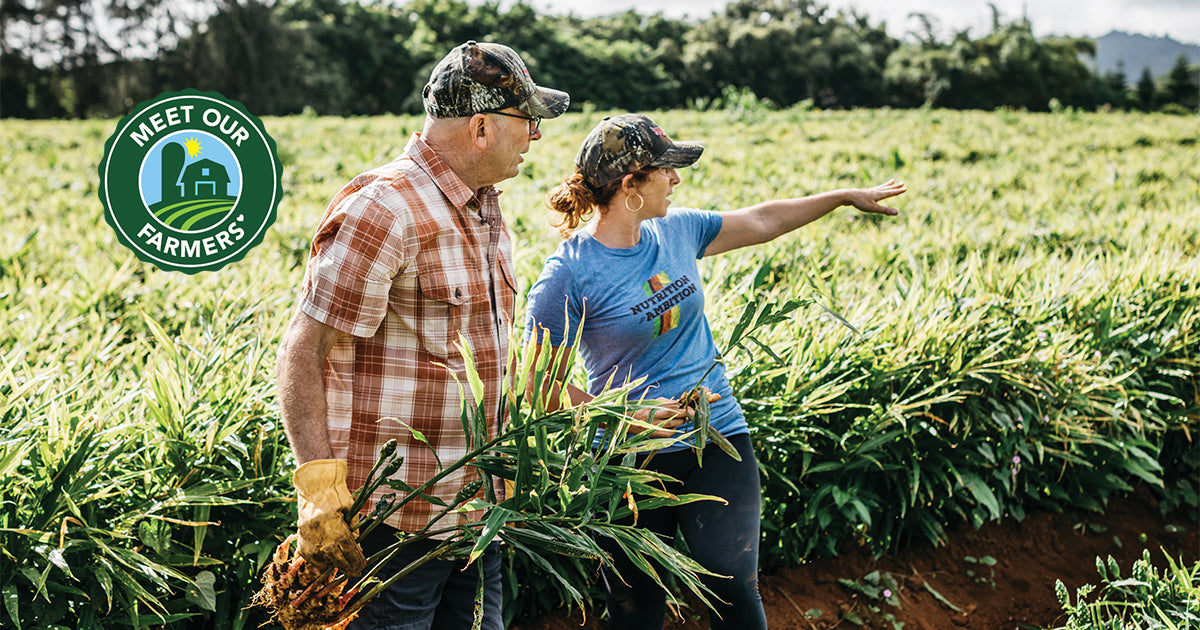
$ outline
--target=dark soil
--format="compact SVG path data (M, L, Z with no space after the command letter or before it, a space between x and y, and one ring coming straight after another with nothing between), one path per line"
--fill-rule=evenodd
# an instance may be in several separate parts
M1118 563L1123 577L1128 577L1133 563L1148 549L1156 566L1165 566L1164 551L1190 564L1200 559L1200 536L1195 515L1176 513L1164 518L1151 492L1140 490L1132 495L1110 499L1104 514L1031 513L1022 521L1007 519L974 529L966 525L948 532L948 542L940 547L921 546L877 558L864 551L853 551L760 577L760 589L769 625L774 630L824 630L866 627L895 630L901 622L904 630L998 630L1054 627L1066 623L1053 589L1060 578L1072 593L1083 584L1100 584L1095 558L1112 556ZM607 627L596 608L584 616L577 610L565 610L514 626L515 630L597 630ZM865 583L864 577L875 571L892 575L898 585L899 608L854 592L838 580ZM665 625L668 630L701 630L709 627L705 610L693 603ZM993 567L971 563L964 559L990 557L997 561ZM864 625L854 624L847 616L857 616Z

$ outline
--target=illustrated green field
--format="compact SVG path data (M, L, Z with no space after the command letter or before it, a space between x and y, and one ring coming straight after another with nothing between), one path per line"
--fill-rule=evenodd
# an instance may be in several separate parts
M1147 484L1165 507L1196 505L1200 454L1196 442L1200 403L1200 117L1137 113L763 110L749 107L732 111L652 113L673 139L706 141L706 151L672 195L674 206L728 210L774 198L901 179L909 185L896 217L865 216L847 208L774 243L701 261L710 321L721 343L748 304L802 300L805 306L758 334L764 345L726 358L750 422L764 478L763 567L791 566L851 542L885 549L944 536L949 524L1021 517L1033 509L1102 509L1107 496ZM116 121L0 121L6 203L0 235L0 497L0 626L19 617L67 627L251 627L262 621L244 608L267 556L294 525L291 455L277 418L272 377L277 346L301 285L310 236L328 201L353 176L399 154L420 117L263 119L279 148L285 194L272 230L245 259L218 272L193 276L158 271L121 246L103 218L95 169ZM541 200L568 173L579 141L606 112L588 110L544 122L518 177L504 184L501 200L515 243L519 298L514 336L520 340L525 294L558 239ZM508 590L510 612L545 610L566 595L540 568L513 563L525 588ZM585 562L560 568L567 581L588 575Z
M150 206L150 211L166 225L181 230L200 230L215 224L232 208L236 201L237 197L220 197L218 198L200 198L181 201L164 201Z

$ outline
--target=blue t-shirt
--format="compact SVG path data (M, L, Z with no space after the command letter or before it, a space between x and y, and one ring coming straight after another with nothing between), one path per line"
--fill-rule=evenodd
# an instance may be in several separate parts
M574 345L581 318L583 322L578 348L588 379L588 392L597 396L611 380L614 387L646 376L646 380L631 392L631 398L677 398L694 387L714 363L718 353L704 310L704 297L696 261L722 228L719 213L689 209L671 209L665 217L641 221L640 243L629 249L608 248L585 232L579 232L561 244L548 260L527 298L526 340L535 326L549 331L551 346ZM723 365L715 366L702 384L722 398L712 404L712 426L727 437L749 432L741 408L734 396ZM689 422L677 428L681 433L692 430ZM684 445L667 450L688 448Z

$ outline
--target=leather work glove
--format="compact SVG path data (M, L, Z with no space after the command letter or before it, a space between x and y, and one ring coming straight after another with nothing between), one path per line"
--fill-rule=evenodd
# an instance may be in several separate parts
M298 497L298 515L299 555L320 569L332 565L349 575L356 576L362 572L366 561L355 533L351 531L345 520L345 512L353 505L353 499L347 485L347 462L337 459L321 459L307 462L298 467L294 474L294 483Z

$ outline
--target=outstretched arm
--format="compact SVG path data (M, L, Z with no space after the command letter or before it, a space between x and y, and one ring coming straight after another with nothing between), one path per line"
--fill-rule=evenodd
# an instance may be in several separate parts
M897 209L881 205L879 201L907 192L904 183L890 180L886 184L864 189L842 189L799 198L768 201L722 214L722 226L720 231L705 251L704 255L709 256L748 246L767 242L819 219L841 206L851 205L864 212L892 215L899 214Z

